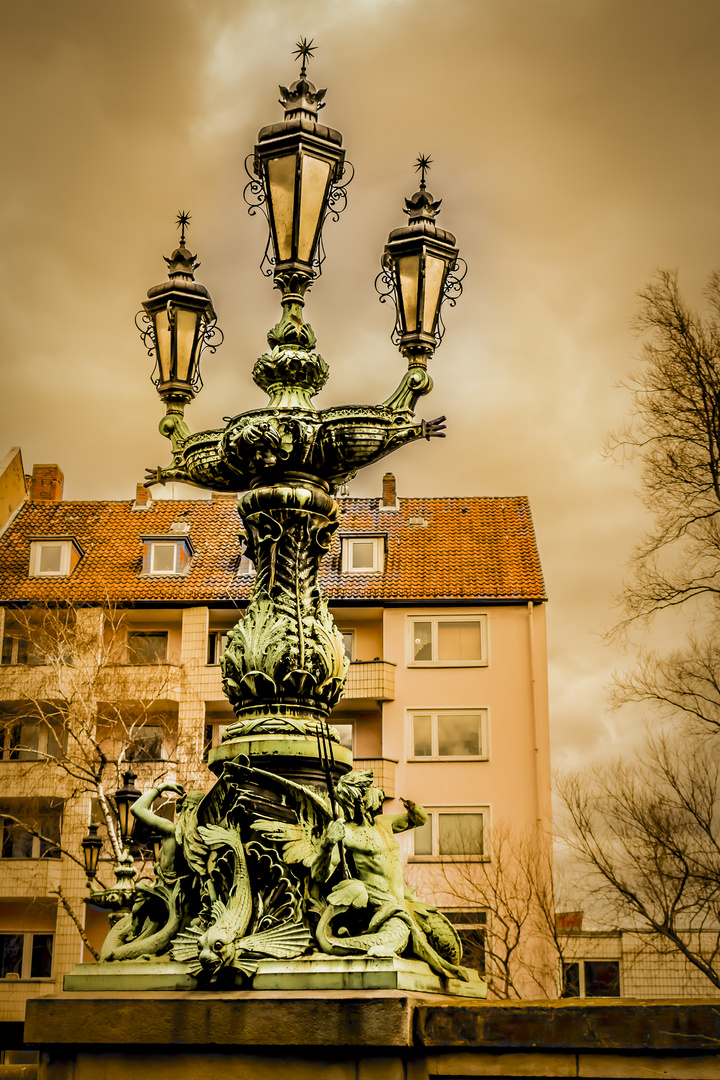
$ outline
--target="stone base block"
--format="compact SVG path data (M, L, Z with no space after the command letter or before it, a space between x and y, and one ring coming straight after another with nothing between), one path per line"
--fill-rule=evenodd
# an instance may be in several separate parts
M400 958L331 957L322 953L289 961L259 960L257 973L250 980L238 973L235 979L235 987L247 990L264 991L335 990L401 990L477 999L486 998L487 988L477 972L467 969L469 981L438 977L424 961ZM185 963L161 962L120 961L78 965L64 977L64 989L69 992L118 991L167 991L192 990L198 987L198 981L188 973Z

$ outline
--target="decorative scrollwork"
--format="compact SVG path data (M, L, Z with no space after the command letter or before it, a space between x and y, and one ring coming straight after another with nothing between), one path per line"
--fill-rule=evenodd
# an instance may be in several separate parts
M395 323L391 335L391 340L394 345L399 345L401 338L401 329L400 315L395 284L391 269L384 265L375 280L375 288L381 303L385 303L391 299L395 309Z
M140 333L142 342L150 357L154 357L155 361L151 377L151 381L156 388L160 385L161 379L157 346L153 322L145 310L139 310L135 317L135 323L137 328Z
M334 222L338 221L340 215L345 209L347 205L347 187L354 177L354 168L350 162L344 161L341 177L345 177L346 171L350 169L350 175L342 182L332 184L328 192L326 211L321 226L318 241L316 255L313 261L312 266L315 279L319 278L322 273L322 266L326 258L326 254L323 237L323 228L326 221L330 219Z
M445 280L435 335L436 341L439 347L446 329L442 315L442 310L446 300L450 307L454 307L463 292L463 280L467 272L467 262L459 256L452 266Z
M275 264L275 260L272 254L272 248L269 217L267 207L267 198L264 185L261 179L256 176L250 164L254 159L254 155L249 153L244 162L245 171L249 179L243 191L243 198L248 207L248 214L254 217L259 209L265 217L268 225L268 237L265 250L259 268L264 277L272 277Z

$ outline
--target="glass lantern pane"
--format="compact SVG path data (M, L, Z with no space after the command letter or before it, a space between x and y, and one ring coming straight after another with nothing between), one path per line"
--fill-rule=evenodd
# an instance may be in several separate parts
M163 383L172 380L172 360L171 337L168 314L165 307L153 316L160 372L160 378Z
M292 235L294 210L296 159L293 155L268 160L267 167L270 201L270 209L274 223L277 237L277 256L280 261L290 260L292 256Z
M190 383L192 379L195 355L195 339L199 315L197 311L175 307L176 341L176 366L175 377L178 381Z
M415 332L417 328L417 307L420 254L402 257L398 261L398 276L400 288L402 310L406 332Z
M439 310L445 265L444 261L436 257L428 255L425 262L425 270L424 293L422 317L422 330L429 334L433 334Z
M314 253L314 243L323 211L330 172L330 163L308 155L303 155L301 162L300 214L298 236L298 260L310 263Z

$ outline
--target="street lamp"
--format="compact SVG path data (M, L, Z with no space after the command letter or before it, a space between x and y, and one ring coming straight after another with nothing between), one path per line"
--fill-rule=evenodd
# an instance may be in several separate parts
M421 155L415 165L421 174L420 189L409 199L405 199L405 212L408 216L408 224L389 233L382 260L383 268L376 284L383 300L392 295L396 306L396 323L393 339L411 366L426 366L427 360L439 345L444 331L440 317L441 302L449 295L452 305L462 290L461 279L456 273L459 263L455 235L437 227L435 220L442 200L436 201L426 187L426 173L432 163L429 157Z
M142 793L133 785L137 775L131 770L127 770L123 776L123 787L116 791L114 795L120 833L123 844L128 845L132 838L135 829L136 819L130 812L130 808Z
M148 290L148 298L135 320L149 354L156 356L156 369L152 379L169 413L182 416L185 407L202 387L199 366L202 351L208 345L213 352L223 338L216 326L216 316L208 290L194 279L194 272L200 264L185 245L185 232L190 219L190 214L181 212L176 220L181 232L180 244L166 260L169 279ZM220 338L214 345L210 342L216 333Z
M103 839L98 835L99 823L91 823L88 828L88 833L83 839L81 843L83 854L85 869L88 881L92 881L96 875L101 850L103 846Z

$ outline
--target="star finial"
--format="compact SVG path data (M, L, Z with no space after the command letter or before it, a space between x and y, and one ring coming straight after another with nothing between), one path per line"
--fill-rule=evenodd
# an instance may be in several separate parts
M177 227L181 229L181 246L185 246L185 231L188 226L192 216L187 212L179 212L176 219Z
M426 173L433 162L429 155L420 154L415 165L416 171L421 171L421 180L420 185L421 189L425 189L426 184L425 183Z
M293 56L297 59L301 59L302 63L300 75L301 78L306 76L306 70L307 64L312 57L317 48L313 45L314 39L307 40L304 36L296 44Z

